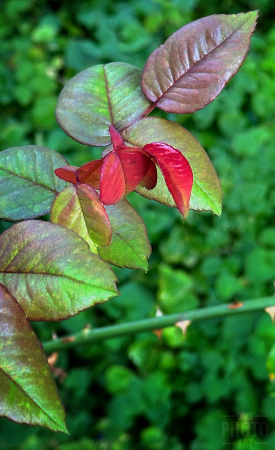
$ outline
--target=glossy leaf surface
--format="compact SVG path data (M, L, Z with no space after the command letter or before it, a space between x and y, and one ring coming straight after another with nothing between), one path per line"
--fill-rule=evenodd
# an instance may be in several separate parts
M100 187L100 182L101 168L103 164L103 158L100 160L90 161L79 168L78 173L79 178L82 183L86 183L95 188L95 189L99 189Z
M56 197L51 210L51 221L72 229L74 231L90 244L90 239L96 244L102 246L107 246L110 242L112 233L108 217L96 191L90 186L83 184L77 184L76 186L72 185L64 190Z
M142 93L140 84L141 78L141 73L140 69L125 63L112 63L104 65L98 65L87 69L83 71L70 80L63 89L59 98L56 110L56 116L60 125L67 134L77 141L84 144L101 146L108 145L111 141L109 130L110 124L119 131L128 126L146 113L151 103Z
M47 427L54 431L61 431L67 433L65 422L65 413L62 405L41 344L37 338L25 316L24 312L16 300L2 284L0 284L0 382L1 386L0 393L0 416L5 416L16 422Z
M56 175L57 176L61 179L74 184L77 182L77 177L76 173L78 169L78 167L76 166L68 166L70 165L58 168L54 171Z
M113 230L111 242L109 246L102 248L98 248L99 255L105 260L120 267L148 269L148 264L147 259L151 252L151 247L147 237L147 232L144 224L141 218L125 198L115 205L106 206L106 210Z
M142 147L151 142L164 142L179 150L187 158L192 170L194 179L190 202L190 208L196 210L210 210L219 215L221 214L222 202L222 193L220 183L215 170L208 156L194 136L184 128L178 124L162 119L153 117L149 117L141 120L136 124L124 131L123 136L129 144ZM152 190L148 190L139 186L136 191L147 198L152 199L169 206L175 206L175 203L167 188L163 177L160 171L158 171L158 179L156 187Z
M103 203L107 205L111 205L116 203L124 196L125 190L125 180L122 165L119 158L115 152L110 152L106 157L102 165L100 180L100 198Z
M1 188L0 217L5 220L16 221L38 217L43 215L50 211L53 200L60 191L66 187L66 183L55 176L54 171L57 167L64 166L67 162L63 156L53 150L41 146L29 145L28 146L14 147L0 152L0 184Z
M184 217L187 216L189 209L189 204L193 182L193 176L191 168L187 160L180 151L166 144L159 142L153 142L155 143L148 144L144 146L143 150L153 156L159 167L164 177L167 187L173 198L179 210Z
M202 108L214 100L231 77L235 75L244 60L250 44L251 35L255 26L257 15L256 10L245 14L241 13L236 15L214 15L203 18L189 24L180 29L168 38L166 42L151 54L144 68L142 78L142 88L145 95L161 109L173 113L192 113Z
M87 243L73 231L60 225L43 221L33 220L13 225L0 236L0 282L5 285L10 292L17 300L30 320L60 320L71 316L97 303L103 302L117 294L115 284L116 278L109 266L96 255L92 254Z
M147 173L151 164L151 160L142 152L129 149L128 151L126 146L124 150L118 150L116 153L119 157L122 167L124 175L125 183L125 195L126 195L135 189L137 186L143 179Z

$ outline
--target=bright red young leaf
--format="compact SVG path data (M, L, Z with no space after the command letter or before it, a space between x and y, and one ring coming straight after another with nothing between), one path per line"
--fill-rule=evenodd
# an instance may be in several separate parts
M61 179L74 184L78 182L77 177L77 173L78 167L74 166L65 166L60 168L59 168L54 171L57 176Z
M190 166L188 162L181 152L166 144L159 142L153 142L155 143L148 144L144 146L143 151L153 156L163 175L167 186L179 210L184 217L186 217L189 209L189 204L193 182L193 174Z
M79 182L87 184L95 189L99 189L101 202L106 205L113 205L120 201L123 197L131 192L139 186L144 187L150 190L156 186L157 180L157 174L156 165L159 167L165 179L166 184L180 212L185 218L189 209L189 204L193 182L193 177L192 170L188 162L180 151L167 144L160 142L155 142L145 145L143 148L126 146L120 134L111 125L109 129L113 144L113 149L100 160L92 161L85 164L76 171L70 170L66 167L55 170L56 175L66 180L74 183Z
M103 203L109 205L117 203L118 201L122 199L125 193L125 182L123 170L120 159L115 152L110 152L104 159L102 166L101 174L100 179L100 198Z

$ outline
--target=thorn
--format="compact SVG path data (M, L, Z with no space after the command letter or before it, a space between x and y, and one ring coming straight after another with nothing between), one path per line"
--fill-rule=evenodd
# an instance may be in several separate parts
M175 325L180 328L181 328L181 329L183 333L183 334L187 334L186 333L187 328L191 322L190 320L184 320L186 321L177 322Z
M229 309L234 309L239 308L243 306L243 303L238 301L235 301L229 305L228 306Z
M75 337L71 336L73 337L66 337L61 339L61 342L65 343L70 342L71 342L75 341Z
M274 323L275 311L275 306L272 306L265 309L265 310L270 316L273 323Z
M157 329L159 330L154 330L153 333L157 336L159 340L161 339L162 331L164 330L160 329Z
M53 353L47 358L49 366L51 367L49 368L53 368L53 367L57 361L58 357L58 353L56 352Z

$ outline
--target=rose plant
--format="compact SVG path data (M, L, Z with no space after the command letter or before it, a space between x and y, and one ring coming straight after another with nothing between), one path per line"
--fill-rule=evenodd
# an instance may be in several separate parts
M220 183L212 163L196 138L179 124L158 117L148 116L155 107L170 113L183 114L195 112L213 101L244 61L257 18L257 12L233 15L214 15L192 22L177 31L149 57L142 72L134 66L122 62L99 65L84 70L69 81L61 92L56 109L56 118L63 130L72 138L85 145L105 147L101 159L88 162L81 167L69 166L64 157L51 149L35 145L10 148L0 153L0 216L4 221L17 222L0 236L0 414L16 422L42 426L66 433L65 414L41 344L30 326L29 321L50 321L66 319L89 307L118 295L115 276L109 263L122 267L147 269L147 259L150 254L150 246L143 221L125 198L132 191L171 207L177 207L185 220L190 208L197 211L208 210L220 216L222 207L222 193ZM50 222L35 219L50 212Z

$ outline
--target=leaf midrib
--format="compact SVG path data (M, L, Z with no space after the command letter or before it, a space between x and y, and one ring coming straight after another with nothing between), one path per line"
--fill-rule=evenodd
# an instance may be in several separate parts
M21 179L25 181L26 182L36 185L51 192L55 194L59 194L57 193L59 192L46 186L42 184L38 183L34 181L19 175L13 172L12 171L2 167L0 167L0 169L9 174L16 177Z
M198 65L206 58L229 39L233 36L234 32L235 33L248 22L249 19L248 19L240 25L228 36L219 44L215 47L208 53L205 55L199 60L192 65L188 70L181 74L178 78L174 80L174 83L166 89L167 90L162 93L162 95L154 102L156 106L157 104L169 90L173 89L178 81L180 80L197 65Z
M25 391L23 387L10 376L6 371L1 368L0 367L0 371L2 371L11 381L13 383L20 389L23 394L27 396L39 409L57 425L58 429L60 429L60 426L56 420L41 406Z

